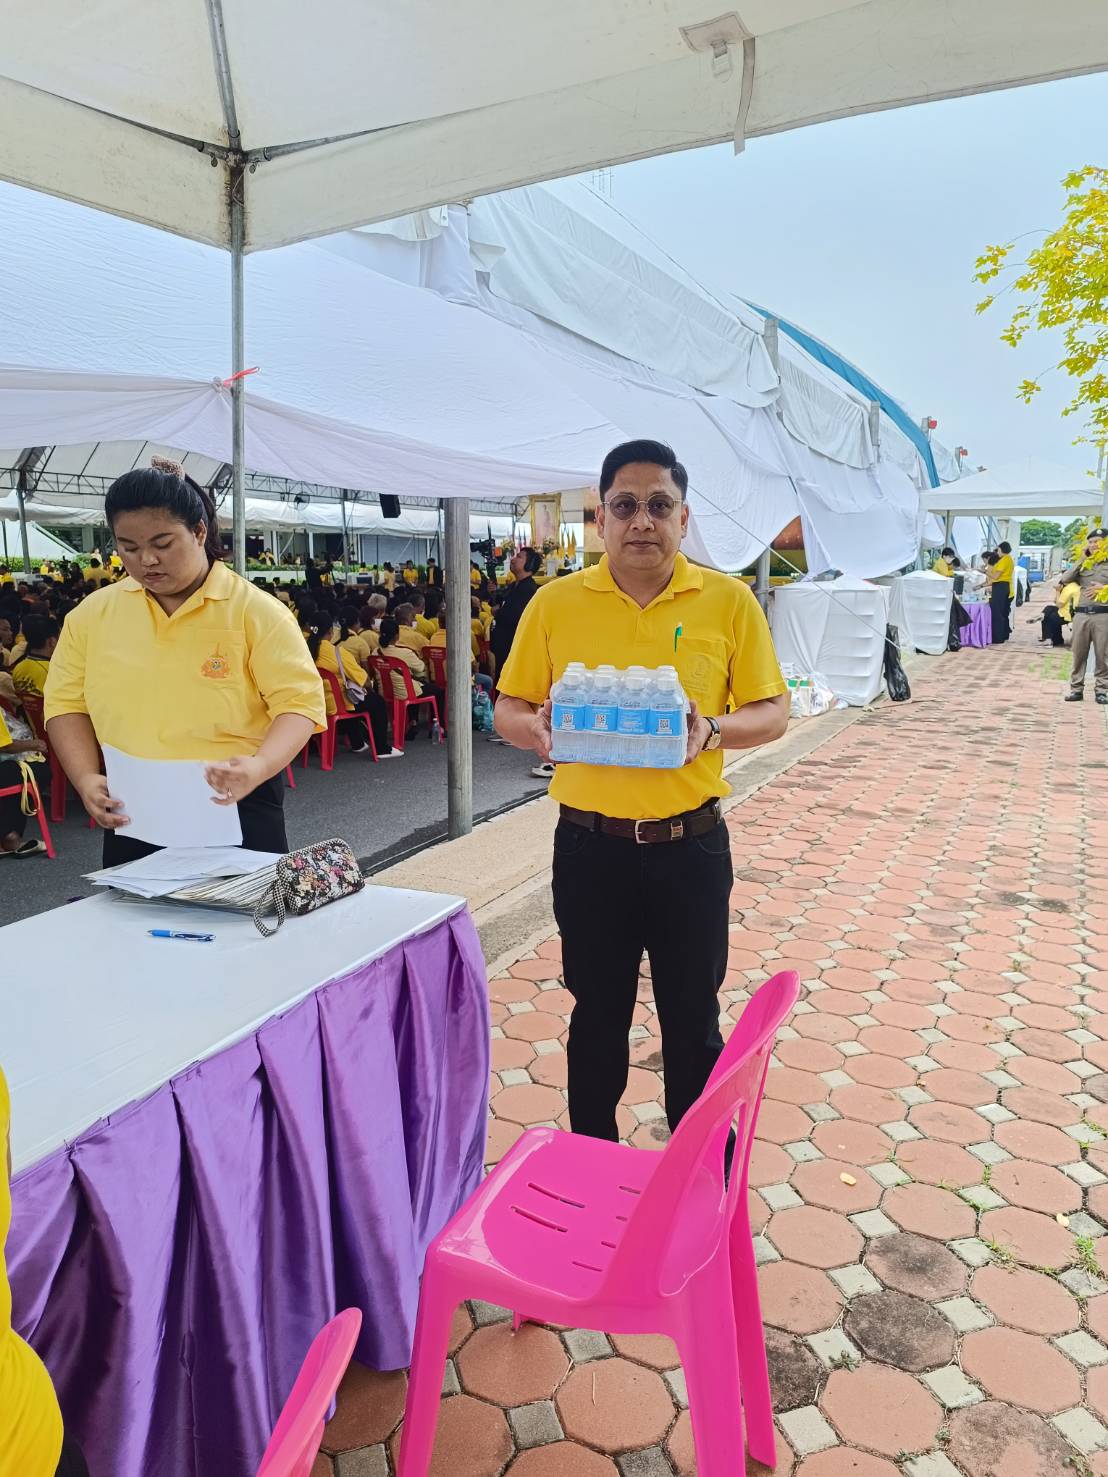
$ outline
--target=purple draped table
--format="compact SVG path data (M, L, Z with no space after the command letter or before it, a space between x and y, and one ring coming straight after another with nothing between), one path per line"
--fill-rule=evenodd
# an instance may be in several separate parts
M970 624L960 629L960 639L962 647L986 647L992 644L992 619L990 606L986 603L972 602L964 604L964 608L970 617Z
M244 1477L253 1472L310 1340L338 1308L357 1306L365 1317L356 1356L373 1368L407 1365L426 1246L483 1175L489 1070L487 977L473 923L457 899L368 887L364 893L287 924L274 940L261 940L246 918L174 913L173 925L189 929L200 917L218 934L215 946L148 940L145 928L160 919L134 905L100 897L0 930L8 977L0 997L0 1040L13 1097L13 1220L7 1248L16 1323L50 1368L68 1425L87 1451L92 1477ZM42 969L48 958L65 961L65 970Z

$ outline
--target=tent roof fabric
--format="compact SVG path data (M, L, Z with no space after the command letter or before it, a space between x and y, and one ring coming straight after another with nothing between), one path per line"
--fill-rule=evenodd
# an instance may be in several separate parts
M847 115L1108 68L1108 7L1096 0L945 0L941 8L902 0L742 0L741 11L716 15L700 0L471 0L459 6L440 0L335 0L307 9L293 0L168 0L56 0L48 5L8 6L0 74L0 176L226 248L229 244L226 170L209 166L232 155L257 169L247 176L247 249L259 250L433 205L602 165L714 142L745 139Z
M961 516L1023 517L1037 515L1079 515L1097 513L1101 508L1103 493L1101 486L1093 477L1039 458L1029 457L984 471L926 492L923 498L925 509L938 513L953 512Z

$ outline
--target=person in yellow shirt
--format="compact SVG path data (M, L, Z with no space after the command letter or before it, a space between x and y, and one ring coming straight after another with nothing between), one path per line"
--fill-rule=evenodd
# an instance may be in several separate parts
M340 605L337 612L340 626L339 645L364 669L368 670L370 657L377 644L375 632L372 647L367 639L362 627L361 612L353 603Z
M57 645L61 629L52 617L32 615L24 619L23 632L27 645L25 654L12 669L12 676L17 693L22 697L30 697L39 701L43 698L50 660Z
M427 603L423 595L417 592L411 596L409 603L414 613L414 629L428 640L433 637L438 627L438 619L430 617L427 612Z
M0 586L10 585L14 585L14 577L10 569L6 568L0 568Z
M61 1411L48 1371L35 1353L14 1331L12 1324L12 1299L6 1271L4 1249L11 1221L9 1132L11 1109L7 1080L0 1069L0 1472L6 1477L88 1477L88 1469L77 1446L64 1432Z
M103 567L99 558L93 556L84 572L83 578L85 582L98 588L105 583L111 582L112 577L108 570Z
M124 571L124 564L117 550L114 549L109 559L109 566L114 576L118 577L122 575Z
M364 668L341 642L341 627L334 625L328 627L324 637L320 624L312 623L306 632L308 650L317 668L332 675L337 679L347 714L364 713L369 719L378 758L399 757L402 751L393 749L389 736L388 709L384 700L372 685L367 664ZM359 731L359 725L351 725L347 734L352 753L369 752L369 742ZM334 716L337 710L333 689L330 683L323 682L324 698L328 718ZM313 622L322 621L318 614L309 608L308 614ZM301 617L305 612L302 604Z
M145 760L202 760L215 803L238 806L245 848L274 852L288 851L283 812L283 770L326 718L321 682L290 611L226 567L212 499L176 464L156 457L152 467L126 473L108 488L104 513L127 567L127 578L90 594L66 616L45 686L45 712L49 741L92 818L105 829L104 865L113 865L147 854L156 847L119 833L127 822L126 795L112 795L100 767L100 746L110 746Z
M381 620L379 656L403 662L409 670L416 695L432 694L438 699L440 715L442 711L443 693L429 679L426 662L410 648L401 644L399 638L402 633L394 616L386 616ZM407 696L407 689L401 674L395 672L390 673L393 691L385 696L402 699Z
M500 681L494 726L505 740L548 761L551 753L551 688L571 663L675 667L690 704L685 765L675 769L618 768L580 763L558 764L549 792L561 804L553 857L554 912L561 932L564 980L575 1001L568 1036L569 1112L573 1131L616 1141L616 1109L627 1082L631 1025L643 952L647 952L662 1031L667 1117L672 1129L699 1096L721 1051L718 992L726 970L733 867L719 800L730 791L723 777L723 750L756 748L780 737L788 727L789 701L765 617L745 583L689 563L679 551L688 526L687 473L669 446L641 439L610 451L600 471L597 527L606 552L598 565L542 586L524 610Z
M26 640L20 635L17 639L11 620L6 616L0 616L0 670L11 671L26 653Z
M22 785L23 775L19 761L30 755L45 755L46 744L36 738L23 712L10 673L0 672L0 790ZM24 839L27 819L23 812L21 794L0 797L0 857L7 856L23 859L46 853L45 843L36 838ZM0 1349L2 1349L2 1332L0 1332ZM3 1413L0 1408L0 1426Z
M408 559L405 563L401 572L401 576L404 584L414 587L418 582L418 572L414 565L412 560Z
M955 562L957 558L955 550L950 547L945 547L941 552L940 556L936 558L932 567L934 572L945 577L953 577L955 573Z
M427 643L429 638L416 629L414 608L411 603L405 602L396 606L393 614L399 629L399 644L420 656Z
M1010 636L1010 613L1012 601L1012 590L1009 574L1013 565L1009 554L1006 565L1002 545L1000 551L989 551L984 555L987 588L989 593L992 623L992 644L1005 644Z

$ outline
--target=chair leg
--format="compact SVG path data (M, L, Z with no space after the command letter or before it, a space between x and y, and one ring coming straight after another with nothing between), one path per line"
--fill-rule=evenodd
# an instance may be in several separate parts
M738 1351L726 1257L717 1257L715 1267L701 1274L686 1295L683 1332L676 1338L686 1381L699 1477L733 1477L743 1449L743 1426Z
M332 771L334 767L334 760L336 744L337 725L333 720L329 720L327 728L321 739L321 768L325 771Z
M450 1330L455 1304L436 1278L432 1266L427 1266L422 1283L401 1438L398 1477L426 1477L432 1458Z
M764 1335L750 1227L741 1213L733 1217L731 1231L731 1279L743 1406L748 1448L750 1456L772 1470L776 1463L776 1438Z
M378 753L369 716L366 714L364 718L367 733L367 737L372 759L374 763L378 763Z
M286 768L285 772L287 783L289 788L295 790L296 788L296 784L292 768L290 763Z
M48 859L55 859L56 855L44 809L41 804L37 818L42 836L46 849Z

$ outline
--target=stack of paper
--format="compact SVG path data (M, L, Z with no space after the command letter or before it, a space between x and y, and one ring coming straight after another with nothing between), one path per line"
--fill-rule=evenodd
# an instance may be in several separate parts
M86 879L96 885L107 886L143 898L154 898L166 896L192 884L213 879L248 875L274 866L275 854L234 847L183 847L164 849L132 862L86 874Z

